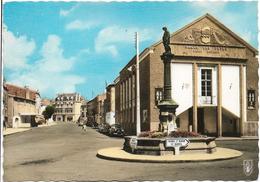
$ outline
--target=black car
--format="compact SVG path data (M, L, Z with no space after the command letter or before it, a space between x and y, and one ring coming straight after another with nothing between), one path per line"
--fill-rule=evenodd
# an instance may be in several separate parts
M106 123L103 123L99 125L98 130L100 133L108 134L109 133L110 125Z
M95 130L98 126L98 123L94 121L87 121L86 125L89 127L95 128Z
M121 126L120 124L115 124L111 125L111 126L109 130L109 135L112 136L120 136L121 137L125 135L124 130Z

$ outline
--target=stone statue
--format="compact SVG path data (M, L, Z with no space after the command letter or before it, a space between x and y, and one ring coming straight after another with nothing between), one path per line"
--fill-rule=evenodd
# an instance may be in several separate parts
M162 37L164 48L165 48L165 52L166 54L170 54L171 53L170 42L170 34L168 30L167 31L167 27L163 27L162 29L164 30L163 39Z

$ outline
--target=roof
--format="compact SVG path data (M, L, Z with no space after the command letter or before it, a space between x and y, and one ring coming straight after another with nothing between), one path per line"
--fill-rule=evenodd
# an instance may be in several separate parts
M45 99L41 99L41 103L43 106L47 106L51 104L51 101L49 99L43 98Z
M202 16L190 23L183 27L184 28L179 29L173 33L172 32L171 37L175 36L177 34L182 31L186 29L203 19L206 18L210 19L212 21L222 29L224 30L232 36L232 37L245 46L250 50L256 54L258 54L258 50L252 46L243 39L236 34L231 30L228 28L223 24L211 15L208 13L206 13L206 14ZM149 47L150 48L154 47L162 43L162 40L159 41Z
M29 89L28 87L22 87L15 85L7 83L5 85L7 89L8 94L14 96L21 98L33 100L37 99L36 98L36 94L39 94L38 91ZM28 96L29 98L26 97L26 92L28 92Z
M171 37L175 36L177 34L182 31L186 29L203 19L206 18L210 19L212 21L218 26L224 30L228 33L235 39L250 50L256 55L258 55L258 50L252 46L243 39L237 35L232 31L215 18L211 15L208 13L206 13L206 14L198 18L192 22L188 24L187 25L171 34ZM162 40L159 41L146 48L139 54L140 59L140 63L149 53L150 55L150 50L162 43ZM133 64L133 61L135 61L136 55L135 55L120 72L121 72L128 67Z

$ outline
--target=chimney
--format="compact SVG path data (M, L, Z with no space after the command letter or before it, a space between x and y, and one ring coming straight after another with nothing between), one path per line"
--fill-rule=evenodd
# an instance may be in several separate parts
M30 96L29 87L25 85L24 87L26 92L25 98L28 99L30 99Z

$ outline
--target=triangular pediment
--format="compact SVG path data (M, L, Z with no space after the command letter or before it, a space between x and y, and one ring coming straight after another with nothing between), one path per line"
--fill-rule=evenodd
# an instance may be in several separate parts
M236 38L239 36L237 36L223 25L211 16L208 14L196 20L173 34L171 41L173 43L183 43L200 45L213 45L232 46L241 46L245 47L245 45L241 41Z

